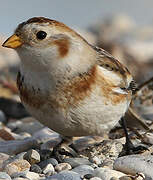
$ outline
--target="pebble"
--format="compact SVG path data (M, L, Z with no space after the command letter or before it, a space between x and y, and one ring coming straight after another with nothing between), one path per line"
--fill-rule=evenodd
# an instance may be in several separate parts
M34 172L27 172L25 177L31 180L38 180L39 178L39 174L38 174Z
M90 165L91 167L95 169L98 168L98 165L94 163Z
M13 180L28 180L30 179L19 177L15 178L11 179Z
M49 175L50 176L54 174L55 172L55 170L52 164L48 164L43 170L43 173Z
M60 142L60 138L59 140L57 139L52 140L54 139L50 140L42 144L40 148L42 151L44 149L53 150L53 148L57 146Z
M31 135L29 133L23 132L19 134L17 138L16 136L16 140L23 140L23 139L31 137Z
M153 178L153 173L152 169L153 165L153 156L151 155L146 156L140 155L132 155L128 156L124 156L117 159L114 163L114 169L118 170L119 171L123 172L127 174L135 175L138 172L143 173L146 177L146 178L150 179L148 178Z
M99 143L103 141L104 139L104 137L98 137L100 136L95 137L91 136L84 136L82 137L74 137L74 139L73 143L77 151L80 152L87 149L87 148L96 143Z
M59 172L66 170L71 170L72 168L70 164L68 163L59 163L61 164L57 164L55 167L55 169L58 173Z
M147 143L148 144L152 144L153 146L153 133L145 133L143 136L143 142Z
M23 158L28 161L31 165L37 163L41 162L40 161L40 156L38 152L36 150L32 149L28 151L27 150L27 154L26 152Z
M4 112L0 110L0 122L4 123L3 124L7 122L6 116L5 116Z
M87 165L80 165L76 167L71 171L73 171L79 174L83 177L84 176L87 174L93 174L94 170L91 166Z
M92 177L94 178L90 178L90 180L103 180L101 178L97 177Z
M69 163L72 167L73 168L74 168L80 165L91 165L92 164L88 159L84 158L66 158L65 157L64 162Z
M41 168L42 169L46 166L48 165L46 164L53 164L51 165L55 166L59 163L58 162L57 160L53 158L49 158L49 159L42 161L38 164Z
M127 176L123 176L118 179L121 180L145 180L145 178L144 174L140 173L139 173L134 176L129 176L131 175Z
M50 158L46 160L54 166L55 166L59 163L58 162L55 158Z
M4 128L0 129L0 137L4 140L8 141L11 140L15 140L15 137L14 137L12 132L11 132L9 128Z
M91 162L96 164L99 165L102 163L102 160L96 156L92 157L90 159Z
M123 147L122 143L121 143L117 141L114 141L110 142L112 141L107 141L108 144L106 145L110 147L108 148L110 148L108 154L109 152L109 157L111 157L111 159L116 159L116 157L118 157L123 148Z
M52 151L51 151L47 149L43 149L45 150L40 150L39 152L41 161L49 159L52 154Z
M17 160L23 160L23 157L26 152L21 152L23 153L20 153L14 156L10 156L8 159L3 162L2 167L3 168L7 165Z
M81 176L78 174L72 171L63 171L59 173L51 176L45 179L48 180L82 180Z
M23 171L24 172L14 173L13 176L14 178L23 177L21 178L26 178L32 180L38 180L39 178L39 174L35 173L36 172Z
M51 139L54 143L54 146L56 143L56 145L60 143L62 140L61 136L57 133L46 127L34 133L33 136L38 142L43 144L47 142L47 141L51 141Z
M44 126L42 124L32 117L25 117L27 118L20 119L20 123L17 123L13 125L15 126L16 124L16 128L15 132L19 134L19 133L24 132L26 132L32 135L36 132L37 132L43 128Z
M98 168L94 170L93 175L96 177L98 177L102 179L107 180L111 179L113 177L119 178L123 176L125 176L125 174L121 172L114 170L112 170L108 168Z
M10 156L4 153L0 153L0 172L2 169L4 161L6 161L9 157Z
M106 158L103 162L100 167L102 167L106 166L110 168L111 169L113 169L113 166L114 160L110 159L111 158Z
M30 171L40 174L42 173L42 170L39 165L35 164L33 164L32 166L31 164Z
M25 160L20 160L18 159L8 164L4 167L4 171L10 175L11 176L15 173L21 172L24 171L29 170L31 165L30 164L29 162Z
M0 180L4 180L2 179L7 180L11 180L11 177L5 172L0 172Z
M123 177L117 178L117 177L111 177L110 180L119 180L120 178L125 177L125 176L122 176ZM128 177L126 176L126 177ZM125 180L127 180L125 179ZM129 179L128 180L129 180ZM131 180L131 179L130 180Z
M16 122L12 121L14 122L8 122L7 125L8 129L9 127L13 132L19 127L17 126L22 126L20 125L24 126L23 125L22 121L18 120L14 121Z
M90 179L94 177L92 174L85 174L83 178L88 179Z
M21 152L25 151L29 149L36 148L38 146L37 142L34 138L30 137L32 138L27 138L23 140L16 140L4 141L0 141L0 152L5 153L11 155L17 154Z
M12 160L21 159L23 159L24 155L26 154L26 152L22 152L13 157L11 157Z

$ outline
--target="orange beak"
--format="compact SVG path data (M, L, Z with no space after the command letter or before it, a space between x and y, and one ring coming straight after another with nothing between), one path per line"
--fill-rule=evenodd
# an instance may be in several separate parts
M23 42L20 37L19 37L15 34L13 35L6 40L2 45L3 47L12 48L14 49L21 46L23 43Z

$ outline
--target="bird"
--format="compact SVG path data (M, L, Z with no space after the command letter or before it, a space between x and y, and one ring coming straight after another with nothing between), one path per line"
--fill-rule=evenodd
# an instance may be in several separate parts
M128 108L132 98L132 94L134 85L134 81L132 76L128 69L109 53L103 49L92 45L79 34L77 32L61 22L44 17L34 17L18 25L13 35L4 42L2 46L5 47L15 49L19 56L21 61L19 71L17 77L17 84L19 91L19 95L23 104L29 113L43 124L66 138L85 136L103 136L103 134L109 132L124 116Z

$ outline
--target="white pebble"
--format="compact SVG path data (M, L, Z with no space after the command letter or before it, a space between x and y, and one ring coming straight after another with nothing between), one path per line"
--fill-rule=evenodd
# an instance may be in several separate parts
M59 165L58 163L55 167L55 170L58 172L60 172L64 170L71 170L72 168L70 164L66 163L61 163Z
M45 174L49 174L50 176L54 174L55 172L54 168L52 164L47 164L47 165L43 170L44 175Z

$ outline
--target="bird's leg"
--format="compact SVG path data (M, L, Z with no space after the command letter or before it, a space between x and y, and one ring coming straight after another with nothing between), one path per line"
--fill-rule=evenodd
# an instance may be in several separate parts
M53 150L53 156L57 157L55 158L62 162L62 156L64 155L68 156L75 157L77 156L77 152L75 150L72 145L73 139L73 137L63 137L62 135L62 139L61 143L56 146ZM68 146L71 145L71 147Z
M145 147L140 145L140 146L135 147L131 141L129 137L126 123L125 119L122 117L121 120L121 124L125 133L126 141L125 145L124 145L126 152L126 154L138 153L145 150L149 150Z
M129 137L126 123L125 119L122 117L121 120L121 124L124 131L125 132L126 142L124 146L127 154L131 154L131 150L133 150L134 146Z

